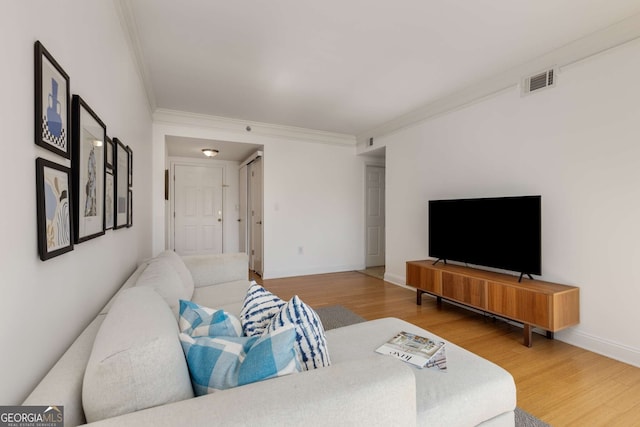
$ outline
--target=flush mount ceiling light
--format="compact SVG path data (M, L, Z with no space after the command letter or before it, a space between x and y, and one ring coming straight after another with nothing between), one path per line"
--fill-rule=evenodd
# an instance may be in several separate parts
M212 157L216 156L219 152L218 150L214 149L206 148L208 149L202 149L203 154L206 156L211 158Z

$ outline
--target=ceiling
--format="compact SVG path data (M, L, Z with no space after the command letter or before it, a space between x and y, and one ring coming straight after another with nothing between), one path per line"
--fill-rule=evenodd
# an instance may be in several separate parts
M152 107L353 135L357 135L451 95L463 89L608 27L640 12L640 0L393 0L326 0L313 2L297 0L251 0L239 1L205 0L121 0Z
M165 140L167 147L169 157L180 157L199 158L206 159L202 152L202 149L209 148L219 150L219 154L211 159L241 162L245 160L257 151L263 149L262 145L242 143L195 138L176 136L166 136Z

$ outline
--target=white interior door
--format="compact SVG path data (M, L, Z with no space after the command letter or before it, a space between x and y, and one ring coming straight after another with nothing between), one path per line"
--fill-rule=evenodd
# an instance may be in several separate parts
M365 263L367 267L381 266L385 264L385 168L380 166L372 166L368 165L366 168L366 258Z
M175 165L174 170L174 250L180 255L208 253L222 253L223 249L223 214L223 199L222 195L223 185L223 168L214 166L182 165Z
M248 225L247 221L248 215L247 216L248 196L248 169L247 165L242 165L239 170L239 215L238 219L239 231L239 252L248 253Z
M250 268L261 276L263 272L263 163L262 158L257 158L255 161L249 164L249 194L250 240Z

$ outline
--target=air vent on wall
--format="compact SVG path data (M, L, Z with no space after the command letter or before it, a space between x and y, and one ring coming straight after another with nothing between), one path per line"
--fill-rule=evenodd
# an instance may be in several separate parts
M547 88L555 86L556 82L556 72L553 68L543 72L524 78L521 83L521 91L523 96L531 93L537 91Z

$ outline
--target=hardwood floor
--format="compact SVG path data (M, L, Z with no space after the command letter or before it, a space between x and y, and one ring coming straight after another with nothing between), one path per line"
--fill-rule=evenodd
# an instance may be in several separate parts
M262 285L285 300L296 294L314 308L339 304L370 320L385 317L397 317L420 326L501 366L512 374L516 382L518 406L553 426L640 426L640 369L556 340L549 340L538 334L534 334L532 348L522 346L522 328L454 306L445 302L439 308L434 298L425 295L421 307L415 304L415 292L357 272L346 272L299 277L265 280ZM263 282L259 277L253 276L259 283Z

